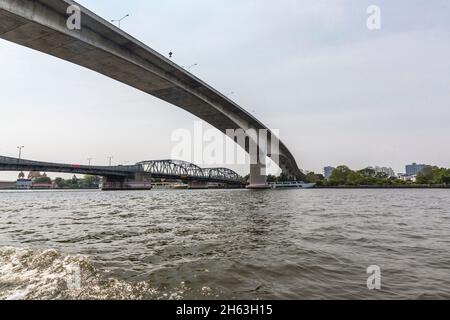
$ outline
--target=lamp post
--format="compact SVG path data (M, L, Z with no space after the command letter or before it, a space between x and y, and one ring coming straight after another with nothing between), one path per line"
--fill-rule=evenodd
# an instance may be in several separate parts
M198 64L196 63L190 66L183 66L183 68L184 68L189 71L190 71L190 69L196 66L198 66Z
M111 20L112 23L117 22L118 22L118 27L121 28L121 21L130 16L131 15L127 14L125 16L120 19L115 19Z
M110 156L108 157L109 161L109 166L112 166L112 162L113 156Z
M87 158L88 162L88 165L91 166L91 161L94 159L92 158Z
M22 148L23 150L24 146L17 146L18 151L19 149L18 153L18 157L19 161L21 160Z

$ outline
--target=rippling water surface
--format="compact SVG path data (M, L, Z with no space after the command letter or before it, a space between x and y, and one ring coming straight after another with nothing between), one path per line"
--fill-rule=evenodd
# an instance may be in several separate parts
M257 191L241 190L114 192L0 192L0 299L273 299L293 299L450 298L450 190L317 190ZM368 291L366 268L371 265L379 265L382 273L382 291Z

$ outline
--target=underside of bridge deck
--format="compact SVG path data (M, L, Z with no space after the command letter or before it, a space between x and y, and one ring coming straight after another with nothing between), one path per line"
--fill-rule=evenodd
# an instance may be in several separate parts
M257 130L266 129L271 137L271 131L258 120L231 100L184 69L90 11L70 0L0 0L0 38L37 50L84 67L136 88L183 109L209 123L224 133L229 129ZM293 177L301 173L293 156L284 144L280 141L278 150L265 153L272 157L286 175ZM68 6L76 4L81 10L81 28L73 31L67 27L68 13ZM260 170L257 176L256 169L252 170L252 181L263 182L265 174ZM258 140L253 142L260 145Z

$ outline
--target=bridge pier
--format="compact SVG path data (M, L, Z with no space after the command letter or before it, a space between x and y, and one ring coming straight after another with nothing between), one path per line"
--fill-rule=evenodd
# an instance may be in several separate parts
M247 189L262 190L271 188L267 182L266 167L266 157L265 153L261 152L260 148L257 144L256 150L250 150L250 159L251 163L250 166L250 180ZM256 138L259 139L259 136Z
M151 182L146 179L145 174L138 172L132 177L103 177L102 185L101 189L104 191L110 191L131 190L152 190Z
M190 181L188 184L188 189L209 189L209 183L205 181Z
M262 190L271 188L269 184L267 182L267 177L265 171L266 167L265 164L251 164L250 167L250 179L249 184L246 189Z

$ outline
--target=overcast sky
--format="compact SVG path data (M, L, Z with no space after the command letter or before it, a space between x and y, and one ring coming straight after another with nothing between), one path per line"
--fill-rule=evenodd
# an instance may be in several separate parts
M352 0L345 1L291 0L266 1L260 0L169 0L159 1L137 0L82 0L81 4L108 20L131 14L121 25L125 31L163 54L174 51L173 61L181 65L199 64L190 70L197 76L225 94L235 92L230 97L271 128L280 130L281 138L292 152L301 168L321 172L324 166L346 164L355 169L376 165L393 167L396 172L403 172L405 163L417 162L450 167L450 1L404 1ZM85 164L90 156L95 164L107 164L107 156L114 155L114 163L134 163L141 160L169 158L174 145L171 141L172 131L181 128L192 130L195 117L176 107L96 73L0 39L0 137L0 155L17 156L17 145L24 145L23 157L31 159ZM366 27L367 7L372 4L380 5L382 12L382 29L372 32ZM15 178L16 174L0 173L0 181ZM242 175L247 170L236 168Z

